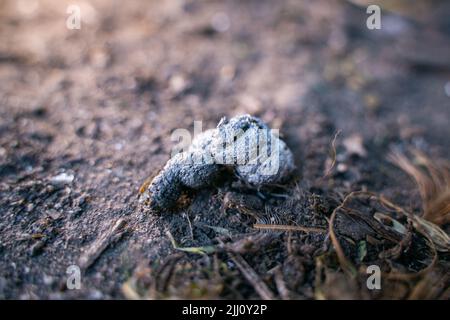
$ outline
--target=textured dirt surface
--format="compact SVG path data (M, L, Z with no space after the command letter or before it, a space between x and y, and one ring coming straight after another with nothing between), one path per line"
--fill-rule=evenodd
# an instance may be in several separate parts
M324 252L332 251L325 232L270 232L253 229L253 223L294 224L326 230L330 214L346 193L363 189L380 193L416 213L421 209L419 193L407 175L385 159L391 150L419 149L432 158L450 159L450 53L450 29L445 1L439 2L443 9L425 11L418 19L385 12L382 30L367 30L365 8L343 1L152 1L81 1L82 29L69 31L65 24L68 1L40 1L36 6L25 1L1 1L0 18L0 298L41 299L77 298L186 297L261 298L261 294L244 278L232 257L221 251L204 255L176 250L170 240L169 230L179 247L219 246L219 239L244 258L277 298L371 298L335 272L325 284L342 291L318 293L317 274L321 264L338 271L337 263L325 263ZM235 179L219 182L213 187L186 195L186 204L157 216L138 205L139 189L149 176L154 176L166 162L174 145L170 134L179 127L193 131L193 121L203 121L203 130L216 126L221 117L246 113L257 116L279 130L294 154L298 170L287 185L257 191L246 188ZM356 244L372 232L366 225L348 222L344 216L337 219L337 226L346 224L340 235L353 239L343 246L347 256L354 258L358 251ZM74 263L82 267L81 290L66 290L66 268ZM406 263L408 272L421 269L429 257L416 257L417 263ZM410 252L420 252L424 244L418 238ZM397 267L409 257L408 253L391 264ZM332 141L337 131L336 153L333 157ZM378 256L368 250L366 264ZM94 245L104 244L102 251Z

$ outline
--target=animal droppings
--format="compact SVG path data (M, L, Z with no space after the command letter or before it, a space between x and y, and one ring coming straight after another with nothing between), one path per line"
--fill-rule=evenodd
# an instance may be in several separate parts
M211 185L218 177L223 168L227 168L234 171L235 175L245 183L255 187L271 184L283 183L291 174L295 167L292 153L284 142L278 137L277 130L273 130L258 118L248 115L242 115L230 119L222 118L217 127L206 131L196 136L187 151L179 153L171 158L143 192L140 201L157 211L174 206L184 190L189 189L199 189Z

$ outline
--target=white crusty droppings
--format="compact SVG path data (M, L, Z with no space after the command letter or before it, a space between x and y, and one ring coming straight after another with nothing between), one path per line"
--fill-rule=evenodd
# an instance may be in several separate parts
M140 200L155 210L159 210L172 207L177 201L184 189L198 189L210 185L217 177L224 166L234 170L239 178L249 185L258 186L281 183L286 180L295 168L293 156L286 144L260 119L249 115L243 115L229 119L223 118L215 129L210 129L196 136L187 151L177 154L171 158L160 172L151 182Z

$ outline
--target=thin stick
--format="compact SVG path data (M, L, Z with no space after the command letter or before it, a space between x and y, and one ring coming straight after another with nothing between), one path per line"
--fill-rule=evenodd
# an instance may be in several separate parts
M120 217L115 223L112 228L99 238L94 241L92 245L88 248L80 258L78 263L81 269L85 270L93 264L109 245L119 240L125 232L123 229L126 224L126 220Z
M388 279L406 280L410 280L415 278L426 274L432 270L437 263L438 259L438 253L435 244L433 240L417 221L417 217L383 197L383 196L377 198L378 200L384 204L392 208L398 212L408 217L412 221L414 226L416 230L424 236L428 240L431 249L433 253L433 258L430 264L424 268L416 272L412 273L402 273L392 272L387 274Z
M321 228L308 227L298 226L289 225L271 224L255 224L252 226L256 229L272 230L289 231L297 231L309 233L326 233L326 230Z
M274 300L275 296L254 270L244 259L240 254L235 254L231 252L227 251L227 253L231 259L236 265L248 282L253 286L255 290L263 300ZM219 241L223 247L223 243L220 239Z

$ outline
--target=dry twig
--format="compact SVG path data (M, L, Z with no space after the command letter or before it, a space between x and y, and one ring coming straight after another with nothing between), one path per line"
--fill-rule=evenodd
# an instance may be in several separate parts
M255 271L245 260L240 254L234 253L228 251L227 253L232 261L233 261L249 283L253 286L255 290L260 296L264 300L274 300L275 296ZM219 240L222 246L224 245L222 241Z
M124 218L119 218L115 223L111 229L94 241L90 247L83 253L79 260L79 265L81 269L85 270L91 266L104 251L108 246L117 241L122 237L125 232L124 228L127 222Z

